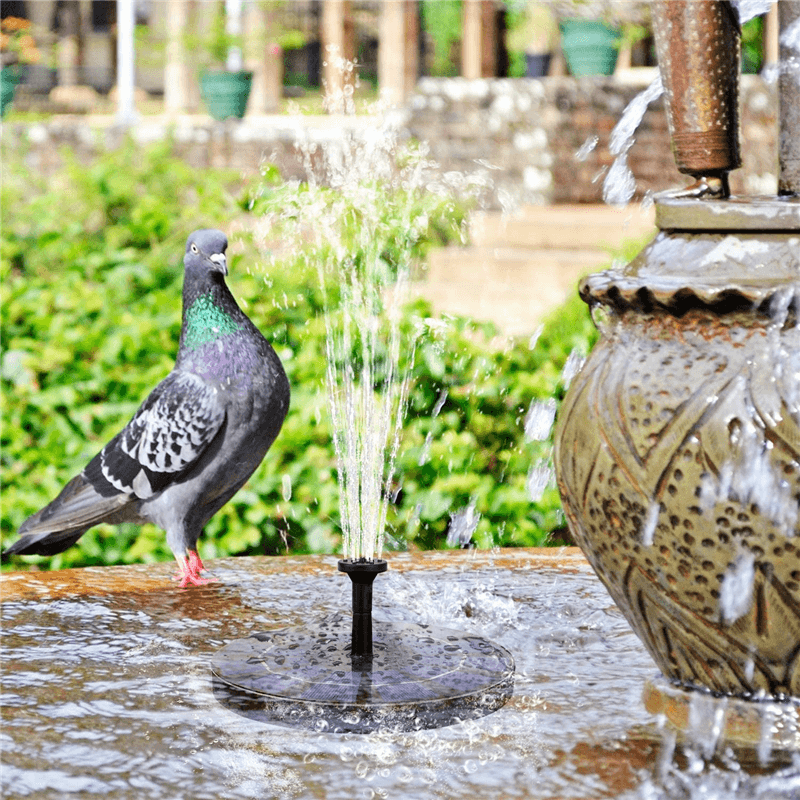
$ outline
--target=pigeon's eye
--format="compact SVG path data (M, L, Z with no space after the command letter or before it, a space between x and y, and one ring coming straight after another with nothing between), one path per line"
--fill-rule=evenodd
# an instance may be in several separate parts
M191 245L191 250L193 253L197 253L199 252L197 247L193 242Z

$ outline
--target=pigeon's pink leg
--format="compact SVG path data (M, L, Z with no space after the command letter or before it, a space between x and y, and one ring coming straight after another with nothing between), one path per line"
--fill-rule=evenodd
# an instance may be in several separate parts
M187 550L188 558L188 564L191 571L198 575L201 572L207 570L201 560L197 551L191 550Z
M176 557L179 568L179 572L174 576L176 580L180 580L180 588L186 588L189 586L201 586L216 581L216 578L205 578L201 577L200 572L205 568L197 552L189 550L188 553L188 558L182 558Z

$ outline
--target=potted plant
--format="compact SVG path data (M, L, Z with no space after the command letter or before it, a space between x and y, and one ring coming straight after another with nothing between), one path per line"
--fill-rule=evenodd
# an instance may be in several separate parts
M507 39L508 51L513 54L524 53L524 77L535 78L547 76L558 31L558 26L550 4L530 0L525 5L520 15L509 28ZM518 74L523 74L521 68Z
M561 44L567 65L572 75L578 77L590 75L611 75L614 71L623 41L623 32L628 33L629 37L640 30L639 22L647 15L647 5L640 2L626 2L618 0L576 0L568 3L558 3L558 9L560 18Z
M24 65L36 63L40 60L40 54L31 30L31 24L28 20L15 17L6 17L0 24L0 103L0 116L4 115L7 108L13 100L17 86L21 80Z
M253 71L243 69L242 54L242 38L238 31L239 21L230 20L226 12L226 4L222 0L218 0L209 33L201 42L206 55L206 66L200 73L200 92L211 116L220 121L231 117L240 119L244 116L252 85Z

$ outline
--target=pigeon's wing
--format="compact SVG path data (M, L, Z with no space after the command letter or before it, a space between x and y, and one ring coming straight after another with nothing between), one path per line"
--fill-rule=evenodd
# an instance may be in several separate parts
M82 474L104 495L111 490L144 499L180 480L197 462L223 427L225 420L225 407L216 388L192 372L172 372L148 397L126 427L90 463Z
M209 449L224 427L226 413L216 388L194 374L183 372L171 372L150 394L125 428L98 453L81 473L70 481L53 501L23 523L19 530L21 537L5 552L49 554L60 552L76 541L89 528L101 522L137 521L133 505L137 499L145 499L184 477Z

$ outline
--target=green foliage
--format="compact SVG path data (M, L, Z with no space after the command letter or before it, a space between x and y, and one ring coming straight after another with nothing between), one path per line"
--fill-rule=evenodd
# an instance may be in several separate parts
M222 227L230 233L230 286L245 310L274 345L285 366L292 388L292 406L278 440L247 485L207 525L199 546L203 557L238 554L338 552L339 541L337 477L326 400L324 294L316 266L301 252L263 252L269 243L257 242L250 232L271 205L280 204L290 213L292 197L308 187L284 185L269 169L255 191L230 175L209 171L199 174L169 155L169 143L144 150L131 144L84 167L67 157L67 167L47 181L31 176L20 156L4 158L0 284L2 295L2 539L7 545L24 519L49 501L128 420L146 395L171 368L179 337L183 247L188 233L198 227ZM405 355L412 375L408 412L397 463L397 493L390 510L390 535L404 547L443 547L452 514L471 504L481 518L474 538L480 546L542 544L564 524L557 495L551 485L537 504L530 501L525 483L531 466L549 455L550 442L525 442L523 423L531 402L561 396L560 371L572 349L587 353L596 336L584 306L576 296L546 323L535 349L525 339L502 347L493 327L450 318L439 319L420 301L406 310L403 326L419 333L416 351ZM460 239L465 209L432 193L399 201L403 214L392 216L389 205L376 207L397 250L385 247L385 262L391 266L405 252L421 262L429 246ZM75 548L40 563L48 568L171 559L162 531L152 526L99 526L88 531ZM342 240L358 244L358 218L342 221ZM408 218L426 221L410 231L402 226ZM336 285L325 288L329 303L336 301ZM14 558L11 564L22 567L31 560Z
M741 41L742 53L742 69L743 73L756 74L760 72L763 62L763 16L756 16L746 22L742 27Z
M453 58L453 45L461 40L462 30L462 0L423 0L422 7L422 22L424 30L432 39L434 44L434 56L432 74L438 77L452 77L459 74L459 66Z

